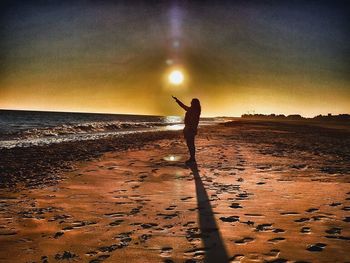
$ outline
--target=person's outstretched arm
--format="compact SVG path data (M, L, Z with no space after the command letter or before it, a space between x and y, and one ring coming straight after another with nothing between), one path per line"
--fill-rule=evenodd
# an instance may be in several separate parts
M178 99L176 97L172 96L178 104L178 105L184 109L186 111L190 110L189 109L189 107L187 106Z

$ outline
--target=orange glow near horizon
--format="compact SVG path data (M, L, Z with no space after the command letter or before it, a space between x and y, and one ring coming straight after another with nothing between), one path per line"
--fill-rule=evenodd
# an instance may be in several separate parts
M350 113L350 94L349 65L346 57L350 35L347 28L348 14L336 3L313 6L302 2L292 5L284 1L277 1L268 5L264 3L233 1L223 5L206 2L178 2L175 6L166 1L151 5L141 2L137 5L127 1L117 4L112 1L92 2L79 2L73 5L65 1L56 5L49 2L38 6L15 1L4 9L2 36L0 54L2 65L0 69L0 109L11 109L157 115L184 115L182 111L170 96L174 95L189 105L192 98L199 98L202 106L202 116L239 116L246 113L279 114L299 114L306 117L330 113L335 114ZM20 20L16 14L21 14Z
M14 93L2 94L0 102L0 109L34 110L53 111L82 112L108 113L119 114L163 115L183 115L183 112L176 107L171 97L172 94L178 95L172 90L161 93L158 98L157 94L152 98L151 94L141 91L135 99L132 95L116 96L117 92L88 95L90 94L84 94L81 96L45 96L42 94L27 94L23 93L19 94ZM240 92L224 94L219 94L216 96L201 95L199 92L191 94L186 91L181 91L179 96L188 106L192 97L196 97L200 98L202 106L202 116L210 117L221 116L227 116L238 117L243 114L247 113L276 114L300 114L306 117L311 117L321 114L326 114L330 113L334 114L349 113L350 110L347 103L349 100L346 94L341 98L337 98L334 94L323 95L331 99L321 101L312 97L298 98L292 98L277 94L268 98L257 92L255 88L246 88L246 92ZM170 107L164 109L158 108L160 101ZM255 90L255 96L249 94ZM332 103L337 100L337 104Z

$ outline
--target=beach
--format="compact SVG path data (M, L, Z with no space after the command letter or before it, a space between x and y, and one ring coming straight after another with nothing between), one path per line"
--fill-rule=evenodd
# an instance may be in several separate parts
M9 262L221 262L350 262L350 253L348 249L350 242L350 128L302 122L283 122L244 120L238 120L200 128L196 139L197 153L197 164L186 166L184 162L189 156L180 131L151 132L90 141L67 142L58 144L1 150L0 239L0 262Z

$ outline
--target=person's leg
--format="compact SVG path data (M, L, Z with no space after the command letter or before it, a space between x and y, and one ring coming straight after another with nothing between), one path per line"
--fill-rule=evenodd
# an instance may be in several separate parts
M189 135L191 136L186 136L186 142L190 155L190 160L195 160L195 144L194 142L195 136Z

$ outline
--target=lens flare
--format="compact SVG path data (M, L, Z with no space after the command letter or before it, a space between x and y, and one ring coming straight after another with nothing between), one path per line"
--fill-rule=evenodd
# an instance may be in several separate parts
M184 80L184 76L182 72L179 70L175 70L171 72L168 77L169 82L174 85L178 85L182 84Z

